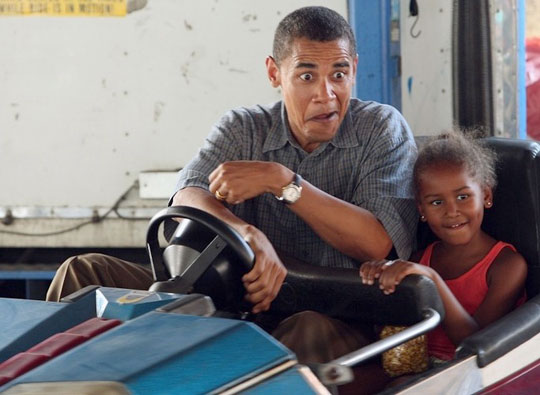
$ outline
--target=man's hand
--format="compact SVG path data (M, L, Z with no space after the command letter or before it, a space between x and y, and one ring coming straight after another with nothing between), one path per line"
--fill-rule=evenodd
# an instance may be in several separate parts
M269 309L271 303L277 295L283 282L287 272L270 241L258 228L245 222L237 217L227 208L216 200L214 196L200 188L190 187L177 192L173 199L173 205L185 205L198 208L215 216L233 227L250 245L255 255L255 263L251 271L244 275L242 279L247 292L246 299L254 305L252 312L257 313Z
M238 204L267 192L278 194L281 187L287 184L292 180L294 173L280 164L272 162L256 161L232 161L220 164L209 176L210 183L209 188L210 192L221 200L231 204Z
M253 304L252 312L257 313L268 310L271 303L277 295L285 278L287 271L278 256L273 247L265 235L257 229L252 227L250 233L244 237L255 253L255 263L251 271L244 275L242 279L246 292L246 300Z

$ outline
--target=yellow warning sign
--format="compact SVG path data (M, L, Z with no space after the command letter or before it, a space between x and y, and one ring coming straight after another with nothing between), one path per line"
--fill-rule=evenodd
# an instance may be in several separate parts
M45 16L125 16L127 9L126 0L0 0L0 16L23 16L30 15L34 16L38 15Z

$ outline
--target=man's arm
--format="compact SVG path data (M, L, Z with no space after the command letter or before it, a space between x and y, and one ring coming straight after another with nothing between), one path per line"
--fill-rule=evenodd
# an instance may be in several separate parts
M303 189L301 198L289 207L292 211L300 217L326 242L343 253L361 262L372 259L382 259L388 255L392 247L392 240L382 225L372 213L362 208L334 197L324 192L304 180L300 183ZM276 192L280 194L281 190Z
M301 184L302 188L302 196L295 203L288 206L293 212L301 218L326 242L343 253L357 260L362 261L373 259L381 259L387 256L392 247L392 241L384 228L373 214L362 208L334 197L303 180ZM290 183L294 176L294 172L280 164L273 162L243 161L222 163L210 176L210 192L214 194L217 190L231 204L237 204L266 192L281 196L282 187Z
M247 294L246 299L254 305L252 311L256 313L267 310L279 291L287 272L273 247L267 238L260 230L237 217L210 193L202 188L194 187L188 187L177 192L174 196L172 202L173 206L181 205L195 207L207 212L222 220L238 231L255 252L255 263L253 269L242 278Z

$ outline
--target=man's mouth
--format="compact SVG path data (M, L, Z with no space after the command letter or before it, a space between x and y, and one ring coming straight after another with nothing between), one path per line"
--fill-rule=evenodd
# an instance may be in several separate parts
M337 111L334 111L330 112L322 113L310 118L310 120L317 121L325 122L328 121L332 121L338 117L338 113Z

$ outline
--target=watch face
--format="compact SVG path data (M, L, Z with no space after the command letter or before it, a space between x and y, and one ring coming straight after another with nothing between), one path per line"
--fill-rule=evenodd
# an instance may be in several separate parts
M282 196L284 200L291 203L296 201L300 196L301 193L298 187L297 187L293 185L289 186L283 190Z

